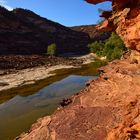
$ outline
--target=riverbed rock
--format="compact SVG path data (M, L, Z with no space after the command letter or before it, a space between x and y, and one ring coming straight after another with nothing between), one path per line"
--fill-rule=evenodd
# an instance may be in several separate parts
M70 104L71 102L72 104L72 99L70 98L66 99L63 99L60 103L61 106L64 107Z
M77 66L83 63L84 60L80 59L79 60L77 59L65 57L51 57L44 55L0 55L0 67L1 73L0 73L1 75L4 74L4 71L7 72L9 71L9 73L13 71L13 72L17 70L23 70L21 69L31 68L39 66L43 66L50 67L56 65L72 65L76 66L77 64Z

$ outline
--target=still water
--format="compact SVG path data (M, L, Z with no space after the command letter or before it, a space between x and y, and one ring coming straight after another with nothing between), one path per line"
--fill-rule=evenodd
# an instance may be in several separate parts
M83 89L87 80L98 77L98 73L97 68L105 64L106 63L100 62L94 62L94 63L83 66L81 68L71 69L64 69L55 71L56 75L52 77L39 81L35 84L17 88L6 91L0 93L0 140L11 140L17 136L24 131L26 131L30 128L31 124L35 122L37 119L46 115L49 115L53 113L59 105L60 101L64 98L67 98Z

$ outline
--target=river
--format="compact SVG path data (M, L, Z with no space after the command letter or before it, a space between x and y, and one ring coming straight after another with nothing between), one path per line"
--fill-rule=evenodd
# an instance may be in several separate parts
M56 75L40 81L36 82L36 84L32 85L27 85L22 87L16 88L2 92L0 92L0 140L11 140L23 132L28 130L30 127L37 119L46 115L50 115L56 110L59 105L60 101L64 98L67 98L78 92L84 88L87 81L92 78L97 78L99 74L97 70L100 66L104 65L106 63L99 61L101 62L96 62L86 65L83 66L79 68L65 69L54 71Z

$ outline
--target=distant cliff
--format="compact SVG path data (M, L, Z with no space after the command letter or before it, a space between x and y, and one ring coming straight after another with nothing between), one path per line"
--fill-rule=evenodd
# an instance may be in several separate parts
M87 44L91 41L91 35L89 34L90 30L89 26L87 26L88 30L88 32L82 32L84 31L78 29L78 27L69 28L49 20L41 17L31 11L18 8L13 10L14 11L9 11L2 7L0 7L0 54L4 54L2 55L9 54L42 54L46 53L47 49L47 46L52 43L56 43L58 47L57 48L57 52L58 54L65 53L84 53L88 52ZM100 32L99 35L94 35L99 39L98 37L100 37ZM91 31L93 35L94 34L95 33ZM98 34L97 31L95 34ZM86 26L83 27L86 28Z
M58 47L57 52L59 53L68 52L72 52L87 51L87 48L85 47L89 41L90 38L87 34L74 31L68 28L57 23L51 21L47 19L41 17L30 11L21 9L16 9L10 12L5 9L1 7L0 10L0 54L41 54L46 53L47 49L47 46L51 43L56 43Z
M105 40L110 37L111 33L112 32L100 32L100 31L96 29L96 25L84 25L80 26L77 26L71 27L71 29L79 32L87 33L89 35L90 39L92 42L98 40L98 41L101 40Z

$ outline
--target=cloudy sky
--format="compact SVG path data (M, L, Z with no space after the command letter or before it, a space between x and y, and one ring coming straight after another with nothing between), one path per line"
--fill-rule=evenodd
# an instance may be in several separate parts
M0 5L3 6L9 10L10 10L14 9L10 6L8 4L6 0L0 0Z
M91 24L95 24L99 19L99 14L98 9L100 8L105 10L111 8L111 3L107 2L96 5L96 6L88 4L83 0L0 0L0 5L5 7L10 10L11 10L14 8L21 7L19 8L29 9L35 12L41 16L45 17L49 19L60 23L66 26L84 25Z

